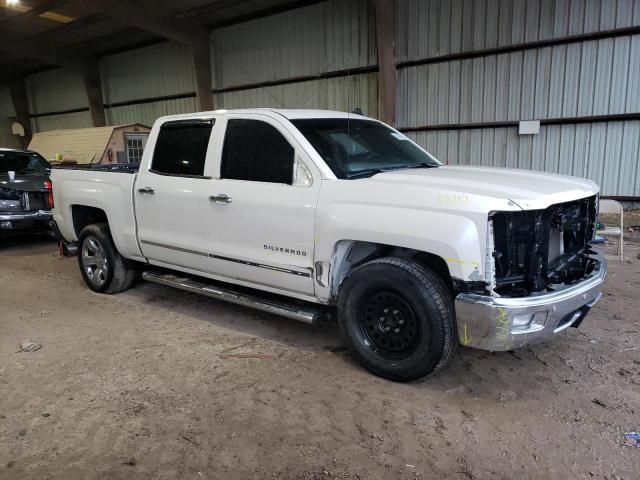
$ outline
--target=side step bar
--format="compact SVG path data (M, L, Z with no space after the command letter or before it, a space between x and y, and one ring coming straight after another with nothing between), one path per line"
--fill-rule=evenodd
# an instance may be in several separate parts
M190 277L180 277L170 274L151 271L145 271L142 275L143 279L150 282L172 287L189 292L198 294L278 315L309 324L318 324L323 314L322 309L311 305L296 305L239 292L212 284L208 284Z

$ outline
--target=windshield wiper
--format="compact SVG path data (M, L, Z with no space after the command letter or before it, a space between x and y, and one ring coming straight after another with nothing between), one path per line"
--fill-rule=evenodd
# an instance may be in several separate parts
M347 179L363 178L367 178L375 175L381 173L385 172L405 169L424 168L434 168L440 165L423 162L423 163L414 164L399 166L390 167L384 168L373 168L362 170L347 174Z
M436 168L440 166L441 165L430 163L423 162L421 163L414 164L410 165L405 166L407 167L401 167L404 168Z
M352 173L348 173L346 177L348 179L367 178L383 172L390 169L374 168L370 168L372 169L368 169L357 171Z

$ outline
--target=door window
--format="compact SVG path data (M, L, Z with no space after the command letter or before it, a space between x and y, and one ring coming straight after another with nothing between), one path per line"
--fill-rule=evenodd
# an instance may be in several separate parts
M230 119L227 124L223 148L221 170L221 178L273 183L292 184L294 159L294 149L282 134L273 126L265 122L255 120L239 119Z
M213 120L191 120L187 121L180 121L166 122L161 126L155 146L151 167L152 172L161 174L177 176L203 176L204 172L207 149L213 125Z

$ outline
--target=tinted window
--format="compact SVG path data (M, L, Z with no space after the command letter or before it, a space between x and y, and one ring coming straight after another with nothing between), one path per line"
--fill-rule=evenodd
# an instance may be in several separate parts
M37 153L8 151L0 151L0 174L5 174L9 171L13 171L19 175L26 175L30 174L43 175L47 174L50 166L46 160Z
M264 122L252 120L233 119L228 121L223 149L221 172L221 178L277 183L292 184L294 157L294 149L278 130L272 126Z
M196 121L184 121L168 122L162 125L157 140L152 161L151 170L158 173L177 175L203 176L207 148L213 124L213 121Z

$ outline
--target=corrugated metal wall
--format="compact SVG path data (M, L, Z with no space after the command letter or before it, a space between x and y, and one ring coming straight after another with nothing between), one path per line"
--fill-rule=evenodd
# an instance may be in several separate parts
M375 40L368 0L332 0L268 17L220 29L212 33L214 87L218 88L291 78L372 65L376 64Z
M637 165L640 154L640 121L612 121L592 123L542 126L538 135L518 135L518 128L491 128L420 132L412 132L407 135L424 146L438 158L450 164L475 165L530 169L554 172L588 178L598 182L605 194L637 197L640 192L640 173Z
M640 25L640 0L399 0L398 59L400 63L428 59L430 63L402 68L398 72L398 126L402 128L511 121L555 119L635 113L640 112L640 35L631 35L481 56L474 58L435 61L441 56L603 31ZM542 126L539 135L519 136L516 128L470 128L411 133L412 137L447 163L460 164L510 166L586 176L600 183L605 194L640 196L640 179L636 178L640 155L639 121L605 122Z
M477 124L534 119L545 120L602 115L640 113L640 35L619 36L490 54L450 59L438 57L495 48L606 31L640 25L640 0L398 0L398 58L397 123L400 128L464 124L462 129L409 133L423 145L449 163L516 166L585 175L602 184L604 194L640 195L637 174L640 145L638 121L609 121L542 126L539 135L519 136L515 127L487 128ZM219 108L271 106L349 110L359 106L366 115L377 116L376 40L370 0L330 0L214 31L211 35L214 100ZM139 122L150 125L158 116L197 110L194 73L189 48L170 42L106 57L100 61L105 104L108 124ZM32 115L84 108L80 112L33 117L34 131L92 125L82 78L76 73L58 69L31 75L27 82ZM368 68L366 73L332 77L326 73ZM0 99L0 118L10 115ZM426 64L402 65L424 59Z
M369 0L357 0L341 1L333 0L221 29L212 33L213 81L216 89L266 82L279 81L362 67L376 65L375 35ZM217 94L216 105L223 108L259 107L320 108L347 110L360 107L364 113L375 116L377 112L377 74L355 74L350 77L330 78Z
M0 148L21 148L21 143L19 138L11 133L11 126L15 118L15 112L11 97L10 88L4 85L0 85Z
M375 117L377 112L377 73L336 78L316 80L304 82L217 94L215 98L216 105L221 108L244 108L252 106L283 108L318 108L345 111L350 111L359 106L364 114Z
M29 102L29 112L33 115L44 113L59 112L77 109L88 108L88 100L82 75L74 71L63 69L54 69L27 76L26 86ZM32 118L32 127L35 132L63 128L76 128L92 126L90 113L86 111L68 114L37 117Z

